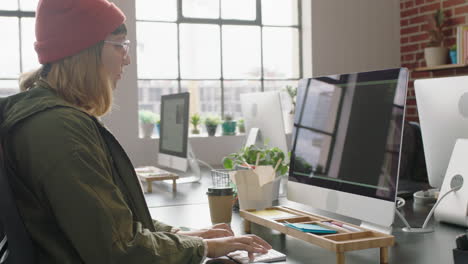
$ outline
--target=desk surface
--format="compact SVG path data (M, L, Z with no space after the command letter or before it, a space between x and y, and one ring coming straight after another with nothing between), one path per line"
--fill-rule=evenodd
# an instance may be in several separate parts
M455 238L458 234L463 233L465 228L432 221L428 224L435 227L435 232L426 234L409 234L402 231L403 224L396 216L393 234L396 238L396 245L389 249L389 263L404 264L408 263L415 264L442 264L453 263L452 250L455 246ZM321 263L335 263L336 255L332 252L298 239L282 235L278 232L253 224L252 233L261 237L271 244L273 248L286 254L287 262L275 262L278 263ZM201 204L150 208L153 218L177 226L187 226L195 228L201 228L211 225L208 204ZM412 201L408 201L404 209L405 216L412 227L421 227L431 207L414 205ZM368 249L364 250L345 253L347 264L379 263L379 249ZM341 217L321 211L314 210L302 205L281 199L280 204L324 215L357 224L355 220ZM238 213L234 213L231 225L236 234L243 234L242 221Z

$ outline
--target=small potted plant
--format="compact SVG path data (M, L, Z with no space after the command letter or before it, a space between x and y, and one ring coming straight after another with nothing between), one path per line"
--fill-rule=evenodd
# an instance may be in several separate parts
M216 132L218 125L220 122L219 118L214 116L210 116L212 117L207 117L204 122L209 136L213 136L217 133Z
M285 88L285 90L290 98L291 102L291 109L289 113L290 115L294 115L295 111L296 104L297 88L292 86L288 85Z
M233 116L229 114L226 114L224 120L223 124L222 122L223 135L235 135L236 125L236 121L233 120Z
M285 87L285 91L286 91L290 99L291 104L291 108L287 116L285 124L285 129L287 133L291 133L294 125L294 119L296 104L297 91L297 87L289 86L289 85Z
M191 129L192 134L200 134L200 129L199 131L198 127L201 122L201 118L199 114L197 113L196 113L192 115L190 121L193 127L192 131Z
M139 113L139 117L141 128L143 135L144 138L150 138L153 133L155 125L160 122L159 121L159 116L153 112L152 111L144 110L140 110Z
M448 49L445 47L443 47L444 36L443 31L446 25L445 16L442 9L437 9L435 13L431 15L426 16L427 26L427 32L429 35L429 42L424 50L424 56L427 66L433 66L442 65L447 62L448 53Z
M239 133L245 133L245 123L244 119L239 119L237 122Z
M449 53L450 59L452 64L457 64L457 46L456 44L452 46L451 47L449 51Z

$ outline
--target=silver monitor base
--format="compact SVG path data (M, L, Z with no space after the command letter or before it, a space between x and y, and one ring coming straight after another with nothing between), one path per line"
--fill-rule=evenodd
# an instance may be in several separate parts
M405 232L412 233L430 233L434 232L434 229L432 227L424 228L411 228L405 227L401 229Z

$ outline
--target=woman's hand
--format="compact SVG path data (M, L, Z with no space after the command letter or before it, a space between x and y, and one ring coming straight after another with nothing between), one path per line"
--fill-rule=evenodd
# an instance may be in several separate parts
M253 253L259 253L264 254L268 252L268 250L272 248L269 244L262 239L254 235L242 235L244 236L230 237L219 238L209 239L205 239L208 247L208 252L207 256L213 258L223 256L233 251L240 250L244 250L248 252L248 255L251 260L253 259Z
M222 223L221 224L217 224L209 228L199 230L189 231L179 231L177 234L200 237L206 239L214 238L218 238L234 236L234 234L232 230L229 225Z

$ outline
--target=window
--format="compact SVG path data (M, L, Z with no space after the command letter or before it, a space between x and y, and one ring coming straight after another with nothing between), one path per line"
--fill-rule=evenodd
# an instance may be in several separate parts
M139 93L139 110L148 109L160 113L160 95L189 91L191 95L191 114L197 112L204 116L213 115L222 116L230 114L237 118L241 117L240 94L259 91L283 90L287 85L295 86L302 75L301 50L301 28L299 16L300 1L296 0L167 0L163 1L145 0L136 0L138 81Z
M2 47L0 51L0 98L19 92L18 78L21 73L35 69L39 67L37 56L34 50L33 44L35 40L34 27L34 19L37 0L2 0L0 3L0 34L2 37Z

